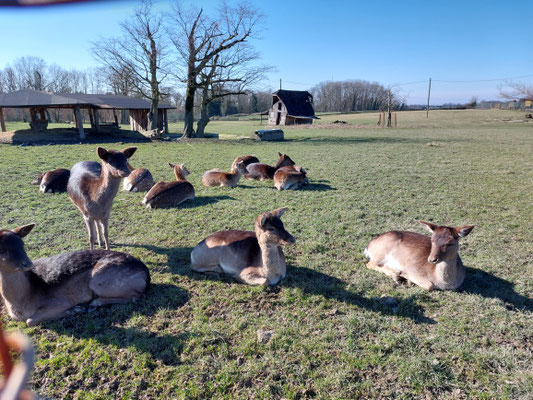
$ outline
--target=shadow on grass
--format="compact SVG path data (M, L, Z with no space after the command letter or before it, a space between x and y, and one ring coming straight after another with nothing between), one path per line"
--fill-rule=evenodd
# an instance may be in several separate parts
M103 345L109 345L123 348L134 347L141 352L150 354L153 358L159 360L167 365L177 365L179 361L179 356L183 348L183 343L188 337L187 333L178 335L158 334L135 327L124 327L116 326L126 323L136 316L151 316L164 309L174 310L183 306L189 299L188 292L176 286L167 284L151 284L145 297L134 303L119 305L110 305L98 307L92 311L66 317L62 319L44 323L43 327L53 330L60 334L68 335L81 339L92 339Z
M97 144L102 143L147 143L152 141L150 139L138 132L134 131L118 129L119 130L106 130L104 129L100 132L96 132L92 129L85 129L86 139L80 139L78 129L74 128L53 128L47 130L46 133L41 133L35 134L30 129L26 130L18 130L13 133L11 140L11 144L15 145L26 144L38 146L43 145L59 145L83 143Z
M403 143L420 144L424 145L435 140L430 138L418 138L394 136L354 137L344 137L324 136L322 137L307 137L286 139L287 142L298 142L322 144L353 144L376 143ZM465 139L451 138L439 138L438 142L447 143L467 141Z
M415 303L415 295L404 299L397 299L398 303L398 308L396 313L392 308L381 303L379 299L371 298L367 298L346 289L346 282L332 276L304 267L299 267L288 265L287 274L286 278L280 282L281 287L297 287L305 293L324 296L324 298L331 299L360 307L375 312L387 315L396 315L401 317L413 319L417 323L435 324L436 322L431 318L424 316L424 308Z
M466 271L465 281L459 291L482 296L486 298L498 298L504 303L506 308L511 311L522 310L533 311L533 299L522 295L518 293L514 290L514 283L495 276L479 269L469 267L465 267Z
M311 180L309 184L307 185L302 186L299 190L304 191L320 191L337 190L336 188L329 185L329 181L327 180Z
M216 203L223 200L235 200L235 198L230 196L224 195L218 196L198 196L191 200L187 200L187 201L177 206L173 207L168 208L194 208L203 206Z

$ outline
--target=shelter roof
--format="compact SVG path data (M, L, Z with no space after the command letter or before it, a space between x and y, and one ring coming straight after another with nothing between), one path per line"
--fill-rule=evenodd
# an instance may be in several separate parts
M55 93L31 90L20 90L8 93L0 94L0 107L20 108L35 107L66 107L79 106L83 108L87 108L92 107L110 109L150 109L150 102L144 99L118 95L94 94L68 93ZM159 109L169 109L174 107L167 104L159 104Z
M273 93L273 95L279 97L284 104L287 109L288 115L294 117L316 118L315 115L312 103L314 97L307 91L299 91L285 90L281 89ZM276 102L273 98L273 104Z

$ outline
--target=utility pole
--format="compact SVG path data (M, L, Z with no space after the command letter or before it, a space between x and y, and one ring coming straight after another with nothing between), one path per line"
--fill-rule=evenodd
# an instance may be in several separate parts
M431 85L431 78L429 78L428 96L427 103L427 116L425 117L429 118L429 109L430 101Z
M281 91L282 87L282 80L280 77L280 88L279 88Z
M388 102L387 107L388 111L387 120L387 127L392 127L392 117L391 110L392 102L391 90L389 87L388 92Z

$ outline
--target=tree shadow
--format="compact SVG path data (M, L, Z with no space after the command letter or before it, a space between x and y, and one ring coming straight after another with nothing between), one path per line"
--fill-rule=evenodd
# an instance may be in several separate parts
M426 144L435 139L427 138L418 138L395 136L384 136L362 137L345 137L323 136L317 137L307 137L286 139L285 141L294 142L314 143L319 144L323 143L328 144L353 144L376 143L399 143ZM461 142L466 141L466 139L454 138L439 138L438 142Z
M533 311L533 299L522 295L518 293L514 290L514 283L495 276L479 269L469 267L465 267L466 271L466 276L463 284L458 291L482 296L486 298L498 298L504 303L506 308L511 311L522 310Z
M150 354L153 358L159 360L167 365L178 365L183 343L189 336L188 332L179 335L163 334L158 334L135 327L124 327L118 326L126 323L136 316L152 316L165 309L174 310L181 307L187 303L189 299L188 292L174 285L166 284L151 284L144 298L134 303L109 305L93 308L86 305L84 307L87 312L70 315L59 320L45 322L42 326L55 331L59 334L69 335L81 339L92 339L103 345L110 345L122 348L134 347L141 352Z

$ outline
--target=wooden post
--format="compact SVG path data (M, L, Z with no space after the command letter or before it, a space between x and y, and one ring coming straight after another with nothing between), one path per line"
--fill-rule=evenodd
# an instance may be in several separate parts
M45 108L43 107L44 108L39 108L40 119L41 118L43 120L47 120L45 113Z
M94 117L93 113L92 108L88 108L88 112L89 118L91 129L95 129L94 118Z
M96 132L99 132L99 120L98 109L94 108L93 111L93 115L95 128Z
M119 125L118 118L116 112L115 108L114 110L113 108L113 113L114 121L118 129Z
M431 84L431 78L429 78L428 94L427 105L427 113L426 117L429 118L429 110L430 100Z
M168 109L165 108L163 112L164 114L164 133L167 134L169 133L168 126Z
M394 113L394 128L397 128L397 113Z
M6 128L4 116L3 112L3 108L0 107L0 124L1 132L6 132Z
M79 130L79 135L82 140L86 138L85 133L83 127L83 121L80 109L78 106L74 106L75 119L77 122L77 126Z
M73 112L74 116L75 126L78 130L79 129L79 125L78 116L75 110L75 107L73 107Z

